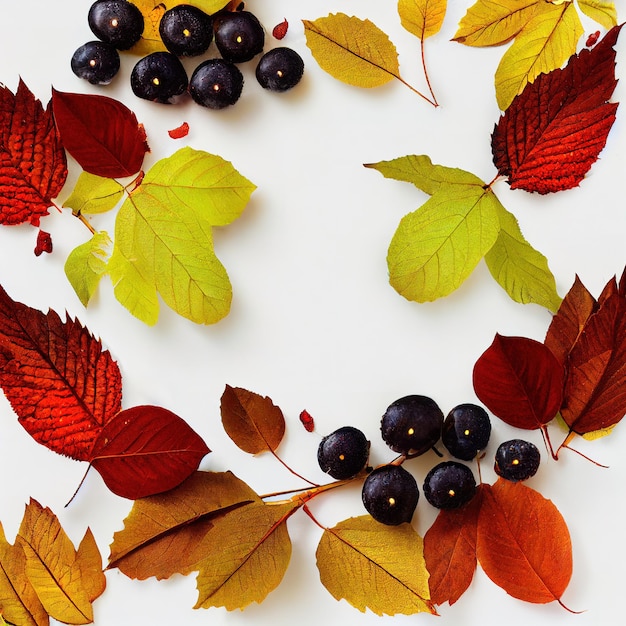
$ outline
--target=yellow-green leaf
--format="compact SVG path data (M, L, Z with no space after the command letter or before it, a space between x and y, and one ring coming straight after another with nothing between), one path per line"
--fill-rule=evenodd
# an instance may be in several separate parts
M260 501L238 508L215 520L213 527L205 537L203 558L198 564L199 573L197 578L198 598L195 608L224 607L229 610L242 609L254 602L260 603L280 584L291 558L291 542L287 531L286 520L301 505L292 503L268 504Z
M584 31L574 3L569 1L559 5L541 1L540 8L528 22L502 57L495 74L496 99L501 110L506 110L514 98L541 73L547 73L562 66L576 51L578 42Z
M423 555L423 540L410 524L391 526L380 524L367 515L346 520L324 531L316 552L317 561L321 582L337 600L344 599L361 611L368 609L379 615L412 614L420 612L436 613L430 599L428 576Z
M338 13L312 21L303 20L306 41L314 58L322 69L338 80L353 86L368 88L384 85L393 79L399 77L398 55L395 46L384 32L369 20Z
M471 6L461 20L453 40L465 45L478 47L502 45L517 35L536 12L540 4L545 4L544 0L479 0Z
M535 303L545 307L551 311L556 312L560 306L561 298L558 294L554 277L548 266L545 256L533 248L522 235L516 218L500 204L497 209L499 218L500 230L498 237L494 245L485 255L485 261L493 277L505 290L513 300L522 303Z
M423 41L425 39L436 34L440 30L446 13L447 5L447 0L398 0L398 11L401 21L402 26L408 31Z
M618 23L617 11L613 2L606 2L602 0L578 0L578 6L582 12L608 30Z
M65 201L63 205L65 207L71 208L74 214L94 214L106 212L114 208L122 197L124 189L122 185L113 179L98 176L83 171L80 175L71 194Z
M107 259L112 242L106 232L102 231L94 234L90 240L71 251L66 260L64 271L69 281L83 305L87 306L95 292L101 278L107 271Z

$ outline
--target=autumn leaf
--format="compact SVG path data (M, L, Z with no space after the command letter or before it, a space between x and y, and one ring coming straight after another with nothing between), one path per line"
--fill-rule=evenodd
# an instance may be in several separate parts
M479 357L474 366L473 375L473 384L477 397L489 410L511 426L526 429L542 428L556 416L561 406L563 395L564 370L554 355L543 343L523 337L508 337L496 334L491 346Z
M210 452L202 438L181 418L167 409L155 406L136 406L120 412L103 426L94 444L90 463L101 475L110 491L122 497L136 499L156 494L176 487L196 470L203 457Z
M18 417L19 422L35 440L52 450L79 460L91 459L94 443L101 429L121 409L121 375L117 365L111 356L80 322L68 318L64 321L52 310L46 314L15 301L0 286L0 385Z
M53 89L52 102L54 117L64 147L76 160L86 172L102 177L117 178L132 176L140 171L145 154L149 149L144 128L138 122L134 113L119 101L102 95L66 93Z
M617 17L617 11L613 2L608 2L605 0L577 0L577 4L582 12L608 30L609 30L618 24Z
M492 147L494 163L500 174L508 177L511 188L519 188L544 194L577 186L597 159L615 119L617 104L608 102L617 83L615 76L615 45L621 26L613 28L592 50L585 49L571 58L566 67L540 76L515 99L499 121L492 136Z
M62 206L72 209L72 212L77 215L84 214L97 214L109 211L115 207L121 199L124 191L124 187L114 179L99 176L83 171L79 176L77 181L71 193L64 202Z
M334 527L325 529L316 552L317 564L322 584L337 600L345 599L353 606L363 612L368 609L378 615L412 614L420 612L437 613L429 596L428 575L423 556L423 540L409 523L391 527L381 524L368 515L342 521Z
M413 34L422 41L438 33L443 23L447 7L447 0L398 0L398 12L401 19L402 26L409 32Z
M221 409L222 423L226 432L239 448L248 453L253 454L264 452L273 452L279 445L283 438L285 431L285 421L281 409L273 403L271 399L241 388L233 387L227 384L221 398Z
M477 554L481 566L489 578L513 597L529 602L538 603L559 602L569 583L572 573L572 548L568 528L563 518L554 504L524 484L499 479L493 486L485 485L482 503L478 519Z
M15 95L5 86L0 84L0 224L12 225L27 222L37 226L61 190L67 177L67 167L66 156L55 127L50 106L44 108L40 101L36 99L21 78Z

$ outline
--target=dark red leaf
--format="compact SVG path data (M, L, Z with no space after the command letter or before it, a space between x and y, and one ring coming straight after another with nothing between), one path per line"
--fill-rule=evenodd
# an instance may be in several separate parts
M37 227L41 217L47 214L53 200L60 192L67 177L66 155L61 145L49 105L45 110L20 78L16 95L0 83L0 224L18 224L29 221Z
M307 432L313 432L315 428L314 418L306 410L302 410L299 416L300 421L304 427Z
M176 128L172 129L168 131L170 138L175 139L179 139L184 137L188 135L189 131L189 125L187 122L183 122L181 125Z
M34 252L36 256L40 256L43 253L51 253L53 249L52 239L50 233L42 230L38 231L36 246Z
M103 427L121 408L121 375L118 367L109 354L80 322L67 318L64 323L53 310L46 314L11 299L4 289L0 286L0 385L18 417L20 423L35 440L56 452L80 460L90 460L95 440Z
M479 399L496 415L511 426L526 429L534 429L539 428L551 421L558 413L563 396L564 369L552 353L543 343L523 337L505 337L497 334L492 344L479 358L475 364L473 372L473 382L475 391Z
M615 46L621 26L616 26L592 49L585 49L571 58L566 67L541 75L518 95L496 125L492 138L492 150L494 163L500 174L508 177L511 188L519 188L544 194L576 187L597 159L615 119L617 104L609 102L617 83L615 76Z
M65 148L78 162L84 170L92 174L112 178L121 178L133 175L140 171L145 154L149 149L144 128L138 122L134 113L124 105L116 100L105 96L68 93L53 90L52 104L55 121Z
M104 426L93 447L91 464L101 475L110 490L121 497L136 499L163 492L176 487L197 470L200 461L210 451L200 436L181 418L167 409L148 405L135 407L120 412Z
M272 31L273 37L278 40L282 40L286 36L289 26L288 22L285 18L283 21L275 26Z

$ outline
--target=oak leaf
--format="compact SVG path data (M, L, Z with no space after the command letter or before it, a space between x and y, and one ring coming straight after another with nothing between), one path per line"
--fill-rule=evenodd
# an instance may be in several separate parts
M28 222L37 226L61 190L67 178L67 166L66 157L55 126L50 105L44 108L41 102L35 98L21 78L15 95L5 86L0 84L0 223L10 225Z
M401 21L402 26L408 31L423 41L439 32L443 23L447 7L447 0L398 0L398 11Z

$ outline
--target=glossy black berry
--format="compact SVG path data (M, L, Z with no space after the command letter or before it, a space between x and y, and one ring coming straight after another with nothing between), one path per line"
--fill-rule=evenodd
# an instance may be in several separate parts
M442 442L448 451L456 458L467 461L472 460L480 450L484 449L488 444L491 432L491 425L489 416L483 407L474 404L466 403L454 407L445 418L442 430Z
M213 109L222 109L236 103L241 95L244 81L242 73L234 64L219 58L206 60L197 67L190 78L189 91L194 101L203 106Z
M144 18L138 7L126 0L98 0L91 5L88 14L88 25L97 38L112 45L119 50L125 50L130 48L139 41L144 29Z
M213 39L213 26L211 16L194 6L183 4L172 7L164 13L159 24L159 33L163 43L169 51L178 56L195 56L200 55L207 51Z
M234 12L230 11L222 11L214 17L214 34L216 46L223 58L234 63L239 63L251 60L255 56L263 51L265 36L264 28L253 13L243 10Z
M417 483L412 474L400 466L386 465L375 469L369 474L364 482L362 490L362 500L367 511L377 521L387 525L397 525L411 521L419 499L419 491Z
M464 464L454 461L446 461L438 464L429 471L425 478L423 488L425 498L433 506L440 509L452 509L460 507L469 502L476 492L476 483L472 470Z
M256 68L256 77L259 83L262 87L271 91L280 92L284 92L290 89L299 83L302 77L304 69L304 63L300 55L295 51L286 47L278 47L269 51L262 56Z
M435 401L428 397L420 395L408 395L397 400L388 407L381 420L381 430L382 438L392 450L403 454L420 455L433 448L440 438L443 419L443 413Z
M540 465L540 453L537 447L533 443L520 439L513 439L500 444L496 452L494 467L496 473L503 478L516 482L525 480L535 475Z
M319 445L317 456L320 468L334 478L341 480L351 478L365 468L369 455L370 443L362 431L354 427L346 426L340 428L323 438Z
M131 72L131 87L134 94L139 97L148 100L161 103L173 103L175 99L186 91L188 83L187 74L180 60L173 53L160 51L149 54L138 61Z
M71 69L75 75L86 80L92 84L109 84L118 72L120 67L120 58L117 49L109 44L99 41L90 41L79 47L74 53L71 59Z

